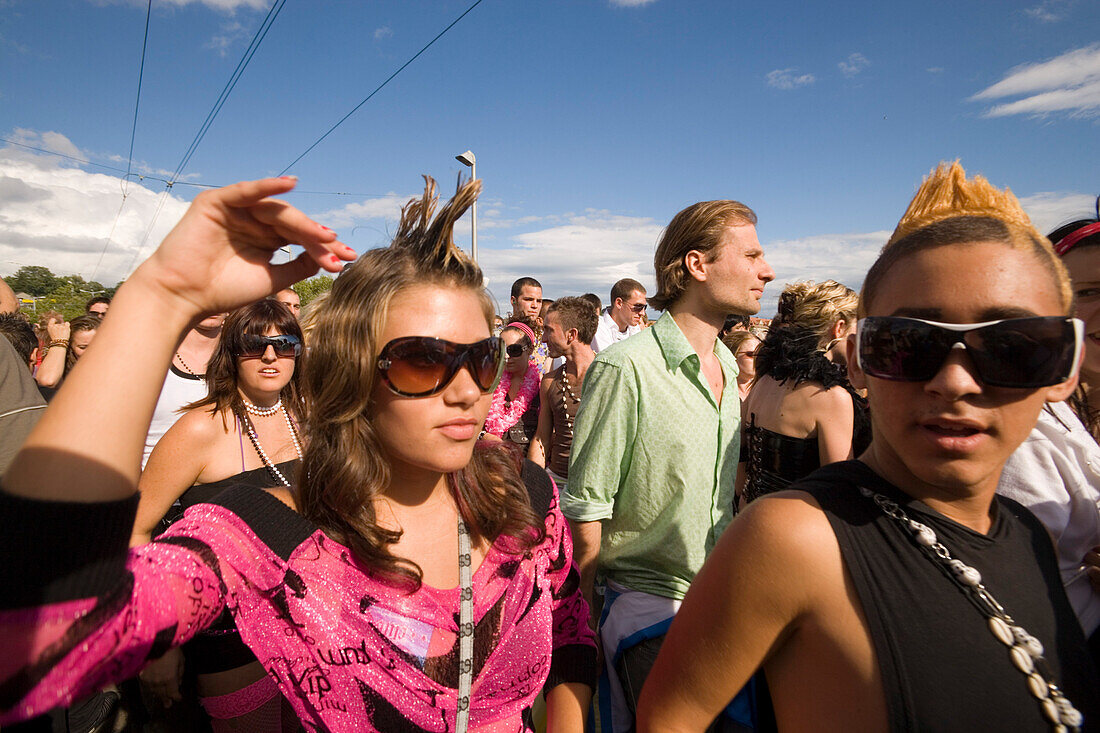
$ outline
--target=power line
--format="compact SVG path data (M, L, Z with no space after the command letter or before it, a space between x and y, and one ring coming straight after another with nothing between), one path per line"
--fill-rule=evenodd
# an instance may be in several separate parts
M152 0L148 0L146 21L145 25L143 43L135 105L126 173L127 184L132 167L133 153L142 85L144 66L146 55Z
M230 77L174 172L166 183L156 210L147 228L140 246L136 251L130 265L131 269L143 250L162 209L169 192L181 174L233 89L275 20L285 5L286 0L275 0Z
M127 174L125 169L95 162L61 153L29 145L5 138L0 138L1 142L42 153L59 157L83 164L94 166L118 172L129 178L136 178L140 181L149 180L161 182L166 184L170 182L168 179L148 174L133 173ZM285 196L296 195L312 195L355 196L369 198L386 198L393 194L386 194L336 191L320 191L296 189L281 195ZM176 180L171 182L174 186L186 186L204 188L220 188L227 184L217 184L202 182L192 182Z
M5 138L0 138L0 141L23 148L39 152L64 158L87 165L91 165L111 170L125 174L127 170L120 168L98 163L50 150L29 145Z
M238 64L200 128L194 139L184 155L172 176L173 182L179 177L208 130L247 66L275 20L285 5L286 0L275 0Z
M132 126L126 173L123 178L122 189L122 199L106 240L95 267L89 280L94 280L105 254L111 242L125 204L128 193L133 157L133 152L136 134L144 67L146 56L148 35L151 15L151 8L152 0L148 0L147 7L147 14L144 31L142 52L139 68L139 75Z
M378 86L365 98L328 130L302 153L281 171L278 175L283 175L293 166L308 154L330 134L364 105L368 101L402 71L421 55L476 7L483 1L477 0L429 42Z

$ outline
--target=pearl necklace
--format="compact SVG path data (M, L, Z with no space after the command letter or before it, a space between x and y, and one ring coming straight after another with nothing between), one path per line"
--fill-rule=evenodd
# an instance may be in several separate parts
M269 471L280 483L289 488L291 484L287 479L278 469L267 455L260 442L254 426L247 416L241 416L247 433L253 446L264 465ZM298 459L302 459L303 453L297 432L287 410L282 405L281 399L268 415L272 414L276 410L281 410L287 425ZM250 403L245 402L246 406Z
M1009 649L1011 662L1027 679L1028 690L1039 703L1043 714L1055 731L1079 731L1084 718L1053 681L1045 660L1041 642L1016 623L983 585L978 570L953 557L948 549L940 542L931 527L910 518L897 503L882 495L861 487L860 491L863 496L871 498L884 514L898 522L924 551L926 555L942 566L985 616L991 633Z
M253 415L264 417L272 415L279 411L282 407L281 397L273 406L262 408L250 402L242 397L242 402L247 412Z

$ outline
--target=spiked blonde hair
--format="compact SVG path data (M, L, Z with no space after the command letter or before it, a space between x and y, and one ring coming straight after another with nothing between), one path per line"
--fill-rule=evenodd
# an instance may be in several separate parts
M1030 250L1040 265L1054 278L1064 312L1072 314L1073 300L1068 274L1048 240L1037 232L1010 189L998 189L982 176L977 175L969 179L959 162L941 163L925 178L889 240L867 274L860 296L859 316L865 316L879 284L893 265L906 256L931 247L978 242L998 242L1015 249Z

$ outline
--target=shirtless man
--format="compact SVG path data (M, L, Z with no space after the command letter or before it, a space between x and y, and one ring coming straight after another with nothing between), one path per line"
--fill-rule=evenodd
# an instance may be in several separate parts
M564 363L541 380L538 426L528 451L528 459L546 468L561 493L567 488L568 465L573 435L573 425L580 400L581 386L588 368L595 356L590 344L599 321L587 300L580 297L565 297L553 302L548 309L544 324L544 338L553 359L564 358Z
M1073 304L1067 276L1046 240L1036 233L1010 192L1000 192L980 177L968 182L959 165L941 167L925 182L865 281L860 303L860 331L846 343L852 383L868 390L873 420L873 442L860 459L825 467L788 490L755 501L731 524L691 586L642 693L638 711L639 731L704 730L759 667L765 672L780 731L942 730L1095 730L1100 723L1097 674L1087 656L1084 638L1061 588L1050 538L1029 511L994 494L1004 461L1029 433L1045 401L1061 401L1073 391L1081 330L1068 319ZM978 592L988 592L1012 619L984 610ZM944 553L962 563L947 569Z

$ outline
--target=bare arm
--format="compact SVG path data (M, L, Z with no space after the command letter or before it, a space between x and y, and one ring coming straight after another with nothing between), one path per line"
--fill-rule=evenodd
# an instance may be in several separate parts
M138 487L141 494L130 545L137 546L151 541L153 530L178 498L196 482L201 472L211 441L211 430L216 427L220 429L220 419L215 416L216 426L207 410L186 413L168 430L155 447L140 478Z
M13 291L6 281L0 278L0 314L5 313L15 313L18 309L19 303Z
M170 359L183 333L205 313L223 312L258 299L317 272L319 264L333 272L341 270L339 259L353 259L354 253L337 241L334 233L318 225L287 203L266 197L291 191L296 182L289 178L245 182L199 194L181 220L149 260L142 264L120 289L91 346L76 365L4 477L4 487L10 493L31 498L91 502L119 500L132 494L137 484L145 437ZM291 263L271 265L274 251L292 241L307 250Z
M541 380L540 389L539 418L535 434L530 443L527 458L541 467L546 467L546 460L552 432L552 420L551 409L549 405L549 389L551 381L549 377L545 377Z
M776 653L796 634L800 617L815 604L820 574L813 547L836 540L826 518L813 501L799 492L783 492L752 502L727 530L693 582L673 622L639 699L638 731L703 731L768 657ZM749 554L755 559L751 564L743 561Z
M62 381L67 354L67 344L70 337L70 324L66 322L50 322L47 326L48 341L47 350L35 375L36 382L41 386L51 388L55 387ZM48 347L49 342L62 341L67 343Z
M570 519L569 523L573 541L573 558L579 569L581 591L590 609L595 607L593 603L594 583L598 556L602 534L602 523L598 521L590 522L577 522ZM590 625L595 626L596 619L590 615Z
M586 685L578 683L564 683L556 686L546 691L547 725L547 733L575 733L584 730L588 710L592 696L592 689Z
M851 396L843 387L837 386L828 390L815 394L811 400L815 417L820 461L821 465L852 459L852 441L854 425L854 409Z

